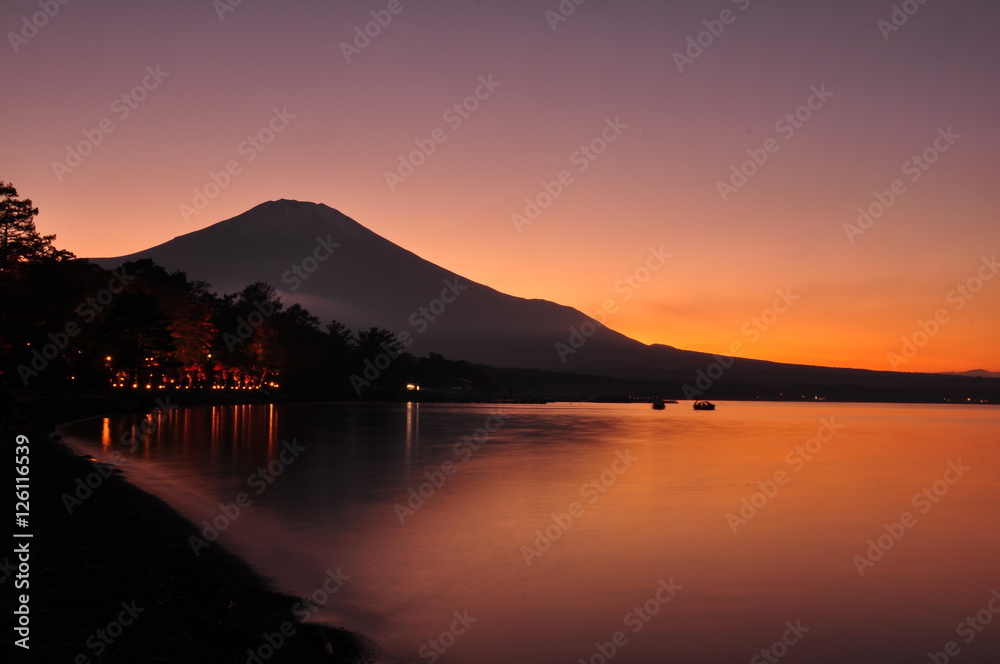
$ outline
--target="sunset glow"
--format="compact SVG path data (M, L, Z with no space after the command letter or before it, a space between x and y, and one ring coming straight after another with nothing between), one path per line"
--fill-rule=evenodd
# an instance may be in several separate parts
M335 3L184 0L173 3L69 3L32 32L35 2L15 2L3 12L5 96L0 175L39 208L38 229L81 257L128 255L239 214L264 201L284 198L327 203L389 240L453 272L511 295L551 300L593 315L612 302L606 325L643 342L729 355L738 341L744 357L805 364L907 371L1000 370L1000 278L996 159L1000 143L995 2L927 3L893 24L893 2L851 2L586 3L555 19L559 4L422 2ZM652 250L670 255L660 266L646 264Z

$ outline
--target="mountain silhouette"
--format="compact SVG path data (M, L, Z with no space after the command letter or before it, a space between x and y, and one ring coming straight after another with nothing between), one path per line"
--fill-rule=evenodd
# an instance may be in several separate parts
M207 281L218 294L237 292L252 282L264 281L279 289L286 304L299 303L326 323L333 318L355 331L377 326L409 338L408 352L421 356L433 351L447 357L502 367L597 374L622 378L670 381L699 390L722 384L747 386L746 397L770 385L765 394L785 396L783 389L804 393L795 397L825 394L877 397L888 390L900 397L925 392L965 394L969 387L999 384L995 379L816 367L719 356L638 342L603 325L578 310L549 301L510 296L446 270L389 241L329 206L285 199L263 203L242 214L129 256L91 259L103 267L114 268L125 262L148 258L170 271L181 270L191 278Z
M205 280L219 293L237 292L250 283L263 280L281 291L286 304L299 303L325 322L334 318L354 330L375 326L410 335L413 344L406 350L418 355L436 351L449 357L491 364L543 369L618 370L628 367L630 356L645 350L647 346L593 322L600 329L563 363L555 347L558 342L568 343L572 328L591 320L577 310L545 300L509 296L448 271L388 241L333 208L321 204L284 200L265 202L240 215L135 254L92 260L105 267L115 267L126 261L148 258L167 269L185 271L190 278ZM330 255L324 261L316 260L316 248L321 256Z

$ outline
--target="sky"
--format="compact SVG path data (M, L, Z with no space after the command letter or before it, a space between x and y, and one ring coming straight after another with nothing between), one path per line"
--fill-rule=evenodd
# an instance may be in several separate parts
M1000 153L999 6L991 0L712 1L546 0L531 2L248 0L108 1L6 0L0 9L0 75L5 82L0 139L0 175L39 208L38 229L81 257L129 254L239 214L264 201L284 198L327 203L384 237L449 270L512 295L553 300L593 315L609 300L615 305L605 324L643 342L722 354L741 341L742 356L787 362L906 371L1000 370L1000 286L997 157Z

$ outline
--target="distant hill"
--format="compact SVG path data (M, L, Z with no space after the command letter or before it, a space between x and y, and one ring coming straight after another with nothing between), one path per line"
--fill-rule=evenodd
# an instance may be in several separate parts
M944 372L948 375L966 376L970 377L989 378L1000 378L1000 372L993 372L980 369L972 370L961 372Z
M219 294L235 292L255 281L266 281L282 291L286 303L297 302L324 320L336 319L355 331L375 326L411 336L407 351L420 356L434 351L450 358L502 367L602 375L623 379L655 380L709 391L787 398L786 392L802 397L861 398L873 400L964 400L971 397L1000 401L1000 382L993 377L895 373L802 366L745 359L731 359L659 345L646 345L606 327L576 309L545 300L514 297L461 277L396 245L327 205L287 200L265 202L240 215L132 255L91 260L110 269L127 261L149 258L169 270L182 270L191 278L208 281ZM572 335L574 329L591 335Z

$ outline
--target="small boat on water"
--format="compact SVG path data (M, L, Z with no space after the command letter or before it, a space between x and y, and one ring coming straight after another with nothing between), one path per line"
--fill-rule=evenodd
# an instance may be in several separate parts
M655 410L665 410L665 402L661 399L657 398L652 401L652 408Z
M694 401L693 408L696 410L703 410L710 411L715 409L715 404L705 400Z

